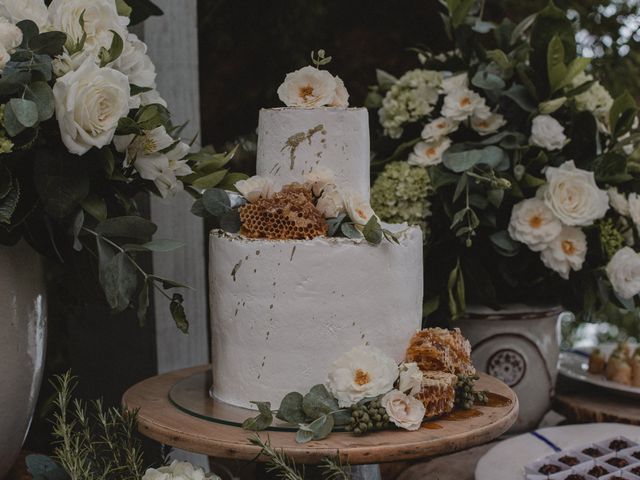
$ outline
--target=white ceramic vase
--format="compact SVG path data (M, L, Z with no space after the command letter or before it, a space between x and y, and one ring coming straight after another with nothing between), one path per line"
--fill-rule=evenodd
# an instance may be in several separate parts
M42 376L45 355L46 337L46 312L45 285L41 257L25 243L21 243L12 247L0 246L0 478L4 477L15 461L20 451L30 424L38 397Z
M483 307L469 307L466 317L456 324L470 341L473 349L472 357L477 368L500 379L513 389L518 396L520 405L520 414L511 432L523 432L535 429L550 408L557 378L560 343L560 319L565 313L561 307L533 307L521 305L511 305L499 312Z

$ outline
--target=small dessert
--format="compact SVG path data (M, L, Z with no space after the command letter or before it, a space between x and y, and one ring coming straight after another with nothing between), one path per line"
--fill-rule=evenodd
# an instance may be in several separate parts
M611 381L625 385L631 385L632 375L632 368L626 356L625 356L620 352L613 353L607 364L606 371L606 378Z
M635 475L636 475L640 476L640 466L634 468L630 471Z
M583 450L582 453L589 456L593 458L599 457L603 455L603 452L599 449L594 447L590 447Z
M637 459L640 460L640 450L638 451L637 451L631 454L631 456L632 456Z
M558 459L558 461L566 465L571 466L575 466L577 465L581 462L578 458L566 455Z
M627 441L620 439L616 439L618 440L613 440L609 445L610 450L619 451L630 447Z
M582 476L584 475L576 474L572 474L568 476L563 480L586 480L586 477Z
M595 465L588 473L588 474L594 477L598 478L606 475L610 472L609 471L603 467L599 465Z
M538 472L544 475L551 475L559 472L563 470L560 466L552 464L546 464L539 468Z
M623 468L629 465L629 462L623 458L617 457L615 457L610 459L605 462L617 468Z
M589 367L588 369L589 373L598 375L600 374L604 374L606 367L606 359L603 353L599 348L595 348L592 352L589 358Z
M617 476L609 477L609 480L628 480L627 478L616 475Z

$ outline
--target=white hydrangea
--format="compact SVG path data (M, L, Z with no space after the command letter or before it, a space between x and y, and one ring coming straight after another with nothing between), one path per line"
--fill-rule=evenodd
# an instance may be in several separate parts
M531 144L551 151L556 150L561 150L565 145L567 138L564 133L564 128L556 119L549 115L538 115L533 119L530 140Z
M442 74L436 71L419 69L415 69L408 72L395 83L387 93L382 103L382 108L378 111L380 122L385 130L385 134L393 138L398 138L402 135L405 124L416 121L430 114L433 110L438 100L442 82Z
M597 119L602 131L607 129L609 112L613 104L613 99L608 90L596 80L586 91L579 94L574 97L576 108L581 111L587 111L593 113ZM583 72L574 78L571 84L571 88L575 88L588 82L593 81L593 76Z

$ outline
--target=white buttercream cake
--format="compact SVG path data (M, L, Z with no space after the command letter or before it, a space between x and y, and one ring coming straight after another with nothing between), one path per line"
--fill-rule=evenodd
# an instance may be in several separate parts
M210 294L212 325L213 393L216 398L229 404L252 408L251 401L269 401L275 409L286 394L293 391L306 392L315 384L325 383L331 362L361 343L375 346L398 362L403 362L408 341L421 326L423 285L422 232L418 227L396 228L399 243L387 241L374 246L361 239L319 237L308 240L281 240L251 239L217 230L210 235ZM353 189L369 200L369 134L367 109L321 107L264 109L260 111L257 174L273 176L281 185L297 181L313 168L322 167L334 171L337 187Z

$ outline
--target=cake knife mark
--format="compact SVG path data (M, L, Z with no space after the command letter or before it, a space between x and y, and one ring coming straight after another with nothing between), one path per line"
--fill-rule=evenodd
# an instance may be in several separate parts
M323 125L319 124L306 132L298 132L288 138L281 150L282 151L289 149L290 162L290 170L294 169L296 157L296 151L301 144L307 140L310 146L311 144L312 137L321 131L323 135L327 135Z
M236 279L236 275L243 262L241 259L234 267L231 273L232 278L233 276L233 280L235 283Z
M290 260L291 262L293 259L294 255L296 251L297 246L295 245L294 245L291 253Z

